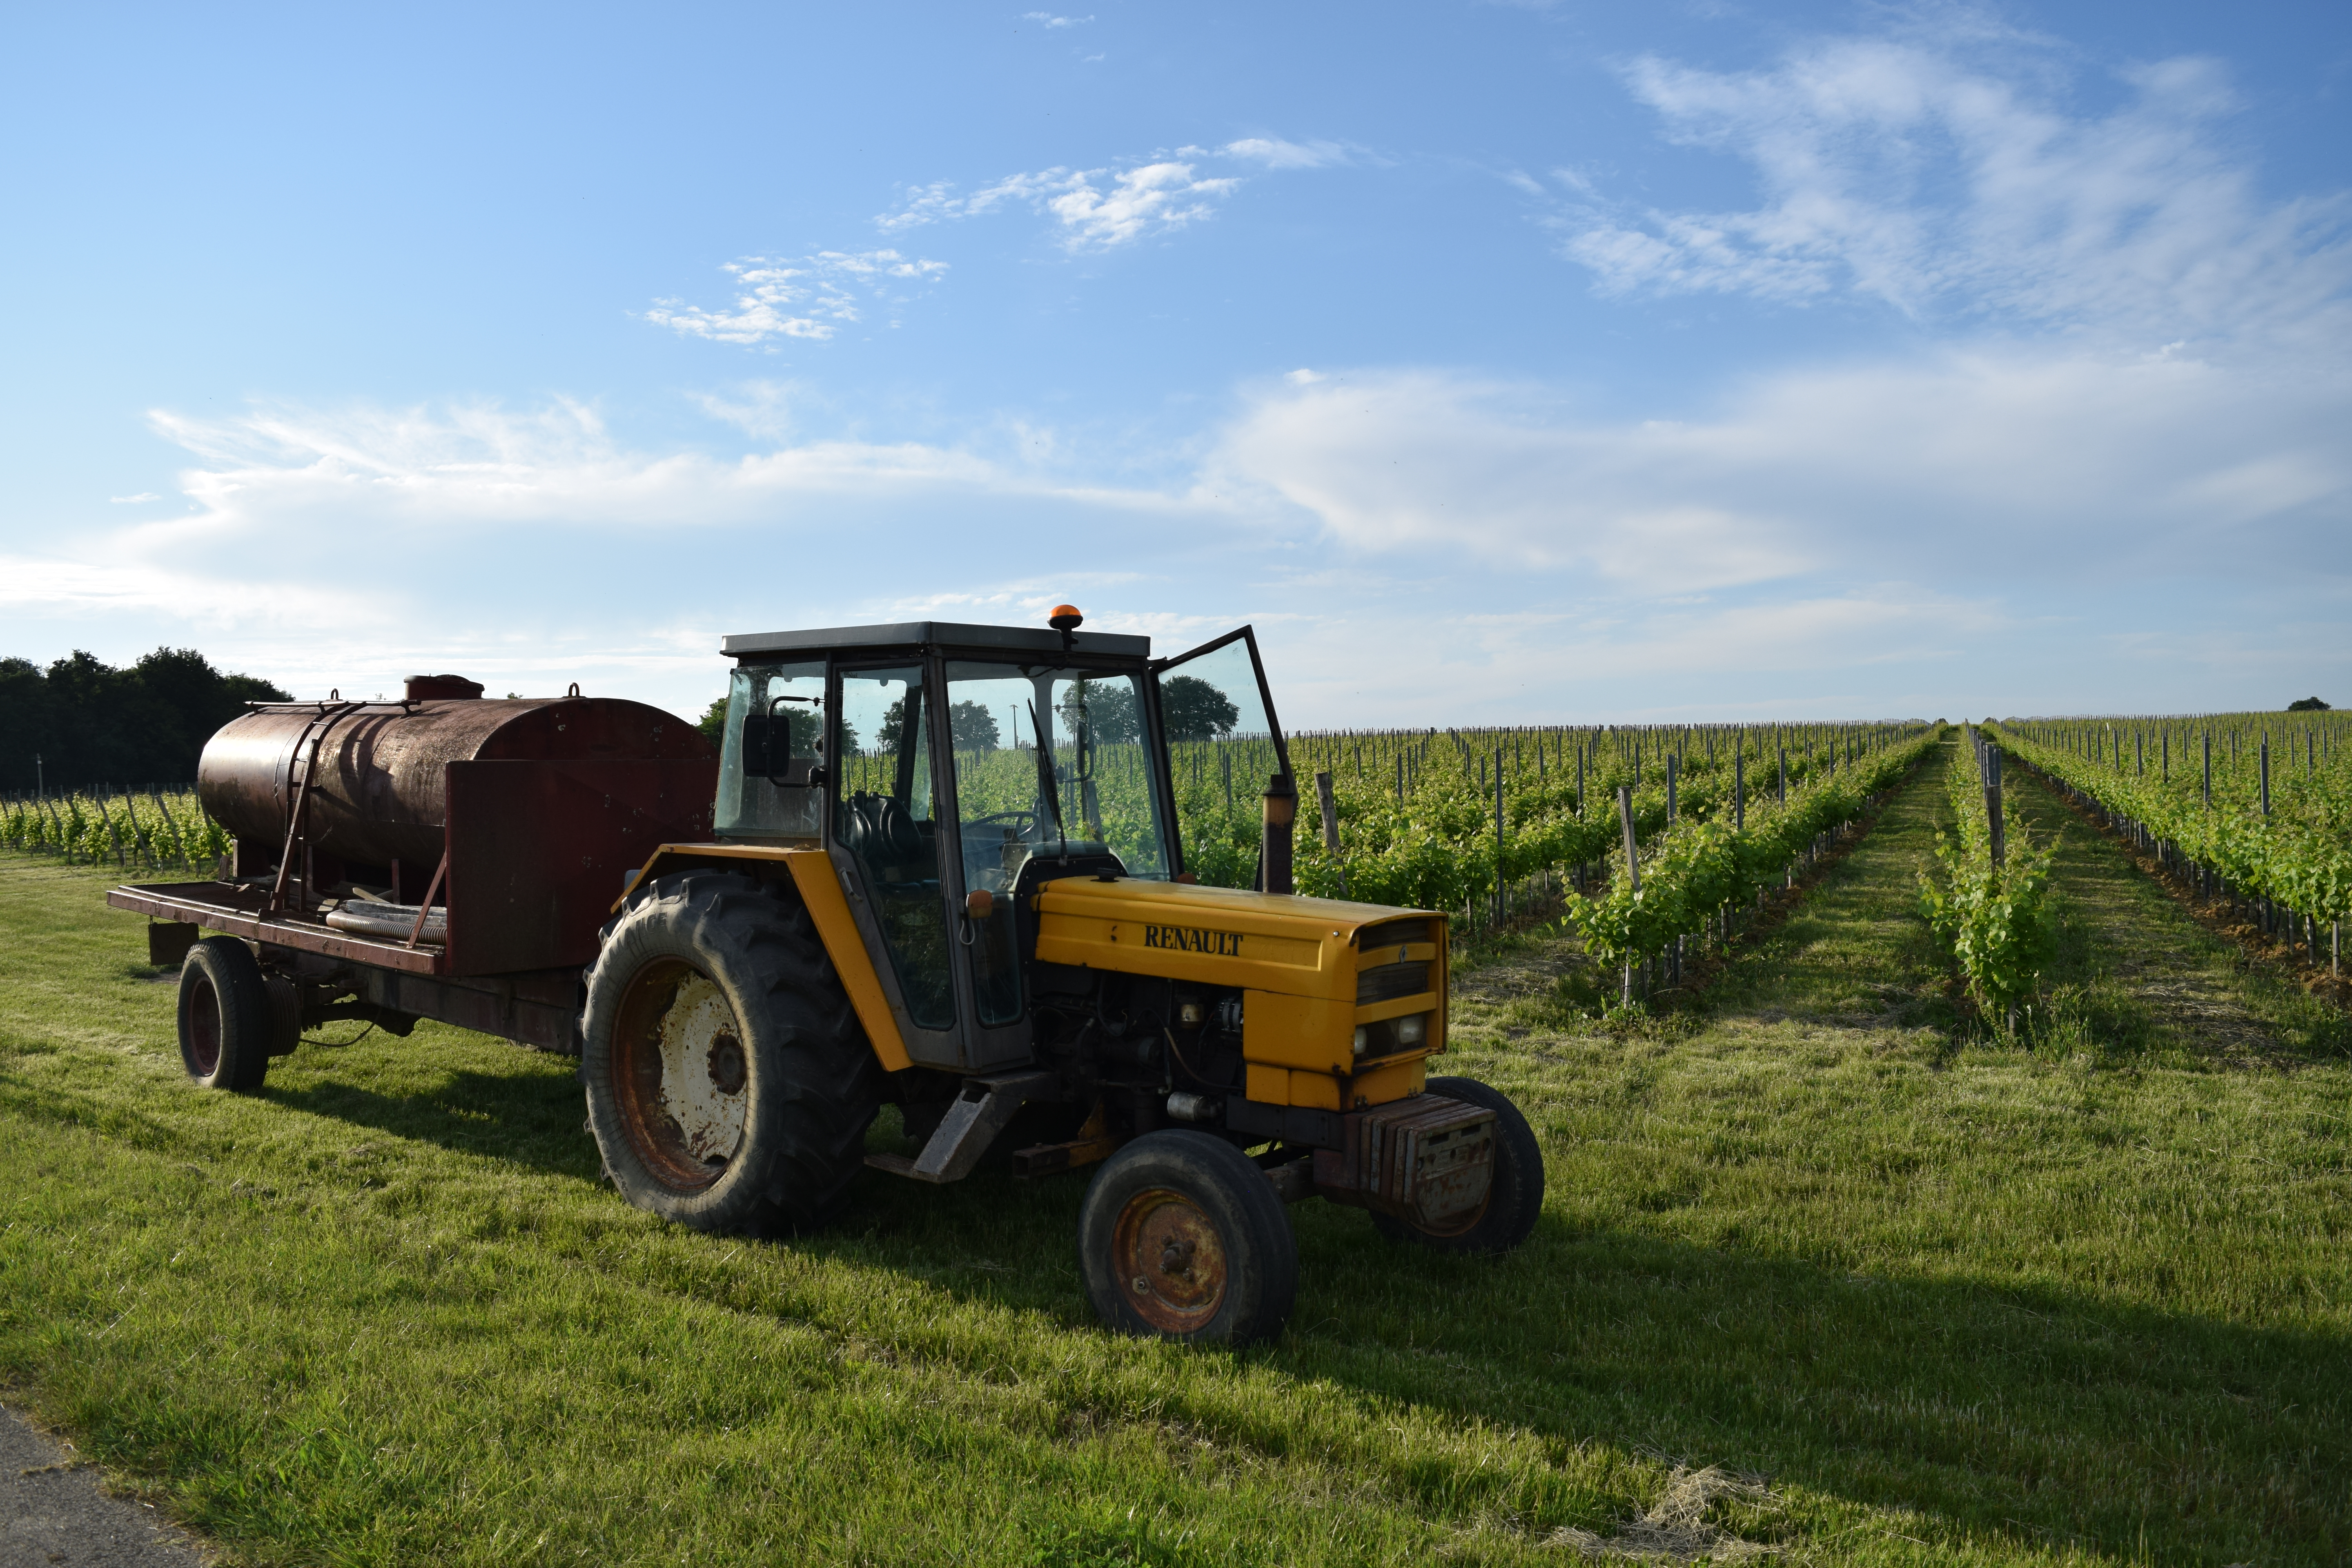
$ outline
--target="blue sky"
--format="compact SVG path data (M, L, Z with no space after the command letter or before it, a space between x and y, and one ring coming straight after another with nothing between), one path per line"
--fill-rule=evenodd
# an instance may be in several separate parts
M1032 622L1062 599L1171 649L1253 620L1292 726L2210 710L2352 698L2352 20L2343 5L1631 6L1554 5L642 7L402 7L395 15L12 7L0 59L7 376L0 380L0 652L38 658L185 644L310 695L392 690L404 673L444 668L526 693L582 686L694 711L718 689L723 633L919 616Z

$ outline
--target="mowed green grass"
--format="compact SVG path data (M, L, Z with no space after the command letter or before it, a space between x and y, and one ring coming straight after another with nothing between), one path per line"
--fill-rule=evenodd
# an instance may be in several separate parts
M24 857L0 862L0 1377L123 1480L250 1563L1559 1563L1563 1526L1607 1535L1655 1502L1677 1462L1769 1477L1769 1499L1716 1504L1712 1522L1799 1563L2336 1563L2352 1546L2352 1266L2346 1262L2347 1062L2239 976L2204 998L2215 1037L2145 1025L2160 974L2041 1054L1983 1045L1956 1013L1912 889L1941 795L1930 770L1693 1011L1634 1031L1602 1034L1564 1005L1559 945L1534 942L1462 977L1452 1070L1490 1079L1518 1098L1546 1144L1551 1191L1534 1241L1509 1260L1457 1263L1382 1245L1361 1215L1313 1202L1295 1208L1304 1277L1293 1329L1278 1345L1237 1354L1111 1339L1094 1327L1071 1249L1083 1176L925 1190L875 1175L835 1233L785 1243L704 1237L657 1225L602 1188L570 1063L439 1026L282 1059L253 1099L189 1089L172 1042L172 989L145 970L139 920L103 909L101 878ZM2080 920L2069 959L2095 989L2116 934L2210 966L2161 899Z

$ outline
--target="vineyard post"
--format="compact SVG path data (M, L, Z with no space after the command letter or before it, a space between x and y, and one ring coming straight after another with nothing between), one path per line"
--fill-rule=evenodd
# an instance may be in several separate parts
M1505 786L1499 750L1496 758L1495 800L1496 864L1496 923L1498 928L1508 919L1507 886L1504 866L1505 829Z
M1666 809L1666 825L1669 830L1675 826L1677 814L1677 758L1670 753L1665 760Z
M1744 782L1744 731L1740 749L1735 752L1735 779L1734 800L1735 830L1744 831L1745 795Z
M193 872L193 866L186 841L170 813L157 786L151 785L151 790L159 812L163 819L174 843L178 847L183 868Z
M1620 784L1616 793L1631 891L1638 896L1640 889L1640 877L1630 786ZM1633 999L1633 959L1629 951L1623 962L1621 998L1622 1005L1629 1008Z
M2203 731L2203 767L2202 803L2209 810L2211 804L2211 767L2212 754L2210 728Z
M1784 737L1779 744L1778 752L1779 768L1777 801L1783 805L1786 801L1788 771L1786 742Z
M125 808L126 820L130 826L131 837L131 850L134 857L142 858L152 865L153 858L145 854L141 843L139 826L136 819L131 793L126 785L121 792L121 801Z
M92 795L92 799L114 847L120 868L126 865L121 833L117 830L106 805L106 788L102 784ZM2265 810L2267 810L2267 769L2265 765ZM2265 764L2267 761L2267 740L2265 740L2264 750Z
M1325 771L1315 774L1321 815L1322 833L1326 852L1339 868L1340 891L1343 898L1348 892L1346 866L1339 857L1340 844L1339 832L1338 813L1331 773Z
M1982 779L1989 824L1990 860L1998 875L2005 860L2005 832L2002 809L2001 752L1989 743L1984 749Z
M2271 813L2271 780L2269 735L2265 731L2261 742L2259 757L2261 809L2263 816L2268 817Z

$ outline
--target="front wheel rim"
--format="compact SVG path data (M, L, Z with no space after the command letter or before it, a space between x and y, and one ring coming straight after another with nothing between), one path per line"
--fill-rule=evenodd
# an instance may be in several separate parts
M1120 1296L1141 1320L1161 1333L1180 1335L1200 1331L1216 1317L1229 1289L1231 1270L1223 1237L1211 1217L1186 1195L1163 1187L1136 1193L1122 1207L1113 1228L1112 1262Z
M741 1148L749 1116L751 1063L740 1024L723 993L709 977L684 962L666 961L648 965L630 980L616 1011L610 1068L614 1104L623 1134L649 1173L675 1193L688 1194L709 1188L723 1175Z

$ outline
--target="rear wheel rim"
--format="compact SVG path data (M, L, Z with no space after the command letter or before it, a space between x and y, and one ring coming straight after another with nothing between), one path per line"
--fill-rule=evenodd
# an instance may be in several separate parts
M679 1193L694 1193L714 1184L740 1152L748 1121L751 1060L740 1025L723 994L710 978L686 963L672 960L648 964L631 979L620 1001L614 1031L611 1072L614 1103L623 1133L645 1167L661 1184Z
M185 1064L191 1075L200 1079L210 1079L216 1074L220 1064L223 1029L217 993L209 979L199 973L192 976L188 1007L188 1031L184 1049Z
M1118 1292L1139 1317L1162 1333L1185 1334L1206 1327L1222 1309L1230 1283L1230 1267L1224 1239L1213 1219L1190 1198L1169 1188L1150 1188L1132 1195L1122 1207L1113 1228L1112 1258Z

